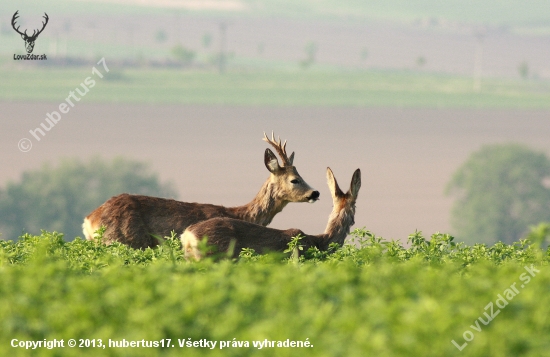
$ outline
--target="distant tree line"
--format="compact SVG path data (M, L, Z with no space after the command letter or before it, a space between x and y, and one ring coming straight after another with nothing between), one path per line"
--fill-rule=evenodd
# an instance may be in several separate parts
M447 194L453 194L457 198L452 211L452 223L458 239L471 243L489 243L500 241L511 243L525 236L531 227L550 222L550 159L543 153L534 151L524 146L516 144L496 144L482 147L479 151L473 153L467 161L456 171L447 187ZM545 224L539 226L539 230L545 230Z
M171 184L161 184L157 176L151 172L146 164L118 157L110 161L94 158L86 162L75 159L65 159L56 167L46 164L41 169L24 172L18 182L9 182L5 188L0 189L0 239L16 239L23 231L38 235L42 229L64 233L67 241L82 235L81 225L84 217L110 197L124 192L129 193L175 198L176 193Z

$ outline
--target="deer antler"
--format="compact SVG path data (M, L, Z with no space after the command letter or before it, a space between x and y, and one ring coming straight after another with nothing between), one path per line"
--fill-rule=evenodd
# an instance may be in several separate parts
M15 27L17 18L19 17L18 14L18 9L14 14L12 18L12 26L15 31L21 35L25 35L19 31L20 26L16 27L18 28Z
M281 144L281 141L279 136L277 142L276 140L275 142L273 130L272 132L272 136L271 141L266 135L264 131L264 136L263 140L272 145L279 155L280 156L283 163L283 166L292 166L293 158L294 153L292 153L290 159L287 155L286 150L286 139L285 142Z
M26 38L31 39L35 38L43 31L47 24L49 20L47 13L42 17L45 19L45 23L44 21L42 22L43 26L42 29L38 30L33 30L33 34L30 36L27 35L27 30L23 33L19 31L20 26L19 25L16 29L16 20L19 18L18 13L18 9L14 15L13 14L12 21L12 26L15 31Z
M43 16L45 20L46 21L41 23L43 23L43 26L41 30L40 29L36 35L37 36L43 31L47 24L49 20L49 18L46 12L44 16ZM35 36L34 34L33 32L33 36Z

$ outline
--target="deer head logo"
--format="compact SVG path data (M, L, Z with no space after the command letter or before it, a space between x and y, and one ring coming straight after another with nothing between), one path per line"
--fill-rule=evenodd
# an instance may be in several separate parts
M46 21L41 23L43 24L42 29L38 30L33 30L33 34L31 36L27 35L27 29L23 33L19 31L20 26L16 27L16 21L18 17L18 9L14 15L13 14L12 21L12 26L15 31L20 34L24 41L25 41L25 45L27 53L32 53L36 40L39 34L43 31L47 24L49 19L48 15L45 12L45 16L43 16Z

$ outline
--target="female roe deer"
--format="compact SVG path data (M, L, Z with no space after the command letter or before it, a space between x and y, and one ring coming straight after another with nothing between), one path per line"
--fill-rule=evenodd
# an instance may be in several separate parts
M330 168L327 168L327 176L328 184L333 200L333 210L329 217L328 223L324 234L314 235L307 235L298 229L278 230L239 220L223 217L214 218L194 224L188 227L181 236L182 245L187 259L192 258L201 259L202 255L198 248L198 243L203 237L207 237L207 244L217 247L217 252L227 252L232 246L234 258L238 255L243 248L251 248L260 253L271 251L283 251L288 248L288 244L292 238L299 234L305 236L299 242L306 250L310 247L314 246L321 250L327 250L330 243L343 244L346 237L349 233L350 227L354 224L355 204L361 184L361 174L359 168L354 172L348 192L342 192Z
M289 202L307 202L314 203L319 197L319 192L311 188L302 178L293 165L294 153L288 157L286 151L286 140L282 145L280 138L276 142L273 135L270 141L264 133L264 140L274 147L281 158L283 165L279 165L277 158L270 149L266 149L264 156L264 163L271 174L254 199L249 203L242 206L230 207L208 204L180 202L175 200L139 195L122 194L111 198L96 209L84 219L83 230L86 239L93 240L93 233L102 226L106 227L103 237L103 242L107 244L117 241L128 245L134 248L142 248L153 247L159 244L158 240L153 236L165 237L170 235L171 231L183 232L189 225L215 217L228 217L258 224L264 226L269 224L275 215L281 211Z

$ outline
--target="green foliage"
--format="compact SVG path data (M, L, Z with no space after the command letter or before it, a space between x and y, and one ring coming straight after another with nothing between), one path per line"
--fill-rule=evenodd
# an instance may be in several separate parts
M192 63L195 58L196 54L195 52L181 45L176 45L178 46L173 47L171 52L174 57L179 61L185 65L188 65Z
M125 192L158 196L176 196L170 185L159 183L157 176L151 173L145 164L117 157L111 161L106 161L96 157L87 162L83 162L73 159L65 159L56 168L46 164L40 169L23 173L19 182L10 182L4 189L0 189L0 231L3 239L14 239L23 231L37 234L43 228L53 231L66 231L66 238L71 239L82 234L81 225L84 217L111 196Z
M258 355L258 349L253 347L252 341L276 340L310 341L312 348L264 348L260 353L267 356L364 356L368 355L415 356L537 356L546 354L548 346L547 337L550 332L550 272L548 268L549 254L526 241L512 245L500 243L493 246L454 244L452 236L436 233L427 241L419 231L411 235L408 249L395 242L387 242L362 228L352 232L352 240L361 247L346 245L330 254L302 259L296 264L288 264L290 257L256 255L250 250L243 251L237 264L231 260L186 262L175 235L166 239L163 245L155 249L135 250L119 244L108 246L78 239L66 243L60 234L44 232L39 236L26 235L16 242L0 241L0 355L19 356L242 356ZM485 306L512 284L517 282L531 265L540 271L500 313L460 352L450 341L464 342L462 335L484 311ZM10 346L12 338L37 341L45 339L101 339L106 349L88 348L37 349L32 351ZM180 348L177 340L249 341L250 347L206 348ZM171 348L122 348L108 347L109 340L171 340Z
M178 240L175 234L165 239L158 249L134 250L123 244L115 243L108 246L97 241L89 241L77 238L71 242L66 242L61 234L56 232L50 233L43 230L41 236L23 235L17 242L9 241L0 241L0 256L1 264L27 265L35 259L43 260L48 258L61 260L71 269L89 273L108 266L117 265L148 265L157 260L172 262L183 260L183 254Z
M545 183L550 175L550 160L542 153L535 152L523 146L514 144L498 144L486 146L476 152L456 171L447 187L447 193L456 193L458 197L452 211L452 222L459 238L468 242L495 242L499 240L510 243L515 241L525 234L529 226L545 221L550 221L550 190Z
M300 253L300 251L303 251L303 247L300 243L300 242L302 238L306 237L301 234L296 235L298 236L292 237L292 238L290 242L288 244L288 248L283 252L286 253L291 253L291 260L296 263L299 261Z
M526 237L526 239L535 244L541 245L550 243L550 223L544 222L535 226L531 226L531 229L529 233Z

